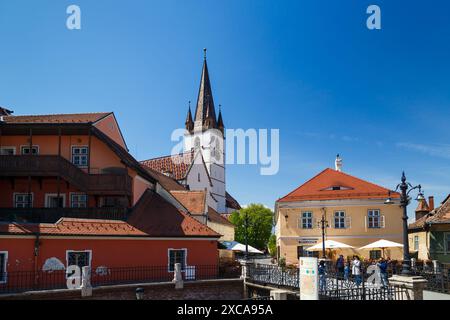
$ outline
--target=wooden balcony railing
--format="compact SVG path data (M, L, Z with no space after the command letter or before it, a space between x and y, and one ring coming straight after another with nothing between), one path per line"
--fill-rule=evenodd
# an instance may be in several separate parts
M0 155L0 176L13 177L29 176L38 177L60 177L81 190L89 194L110 195L132 195L132 178L127 174L89 174L76 166L66 159L55 155L28 155L22 156Z
M103 208L0 208L0 222L5 222L42 223L54 223L63 217L68 218L93 219L118 220L126 221L130 210L129 208L119 207L107 207Z

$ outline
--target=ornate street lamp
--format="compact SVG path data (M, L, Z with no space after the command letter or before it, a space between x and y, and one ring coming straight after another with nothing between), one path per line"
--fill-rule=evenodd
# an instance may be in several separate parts
M326 259L326 251L325 240L326 228L330 227L329 226L328 222L326 219L326 209L324 208L322 208L323 213L322 216L321 220L318 223L319 227L321 228L322 234L322 258L325 259Z
M411 276L410 266L411 268L411 263L409 251L408 228L408 222L407 207L411 200L409 196L410 192L414 190L418 189L418 194L416 198L417 201L421 201L425 199L423 193L421 189L421 185L414 186L407 182L405 174L403 171L401 179L401 183L397 185L395 191L401 190L400 199L400 205L403 209L403 214L402 218L403 222L403 255L404 253L403 261L402 270L401 274L405 276ZM390 191L388 197L384 203L390 205L395 203L390 196Z
M248 213L246 210L244 219L245 233L245 261L248 261L248 227L249 223L248 218Z

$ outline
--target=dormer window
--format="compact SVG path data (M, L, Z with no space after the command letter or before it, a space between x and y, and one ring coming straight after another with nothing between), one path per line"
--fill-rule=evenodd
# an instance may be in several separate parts
M322 190L323 191L332 191L349 190L353 190L353 188L348 187L340 185L336 185L332 186Z

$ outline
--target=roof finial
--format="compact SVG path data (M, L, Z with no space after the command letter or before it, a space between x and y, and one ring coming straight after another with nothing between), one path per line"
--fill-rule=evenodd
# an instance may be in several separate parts
M205 48L203 49L204 53L204 60L208 59L207 58L207 48Z
M189 107L189 111L191 108L191 101L189 99L188 103Z

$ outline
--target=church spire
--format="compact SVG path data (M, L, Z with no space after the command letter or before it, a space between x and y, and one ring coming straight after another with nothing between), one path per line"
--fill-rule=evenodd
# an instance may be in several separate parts
M217 128L217 124L214 104L207 63L206 54L208 50L204 49L204 60L202 73L196 110L195 115L195 127L204 130L215 128Z
M186 128L187 131L192 132L194 127L194 124L192 116L191 107L191 101L189 101L189 107L187 116L185 124Z

